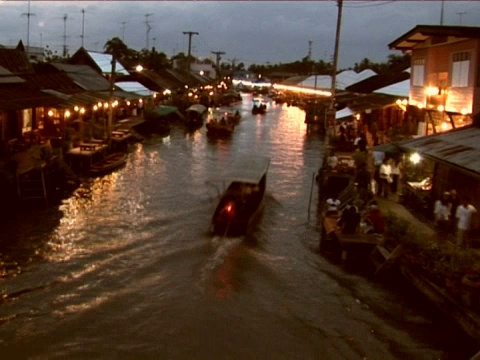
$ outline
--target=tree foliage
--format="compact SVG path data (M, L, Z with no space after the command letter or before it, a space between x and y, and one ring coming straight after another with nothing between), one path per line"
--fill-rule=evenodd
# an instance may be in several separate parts
M179 66L185 66L190 62L196 61L192 54L188 60L187 55L181 52L173 56L169 59L165 53L159 52L154 48L137 51L128 47L120 38L114 37L106 42L104 48L107 53L111 53L125 65L129 68L133 68L139 64L151 70L158 70L171 67L172 62L176 61ZM331 74L333 70L333 64L322 60L314 61L307 56L300 60L289 63L285 63L261 65L253 64L248 67L249 71L268 77L270 74L279 72L290 73L300 75L308 75L315 74L324 75ZM374 70L377 74L384 74L402 71L410 66L410 55L395 55L393 54L388 56L387 62L383 63L376 63L367 58L354 65L353 70L359 72L368 69ZM245 64L241 62L237 64L226 62L222 62L220 66L222 70L236 71L241 70L245 70Z
M152 48L152 50L144 49L137 51L128 47L120 38L114 37L106 42L104 48L106 53L112 54L128 68L133 68L139 64L151 70L158 70L170 67L170 62L166 54L162 52L157 52L155 48Z

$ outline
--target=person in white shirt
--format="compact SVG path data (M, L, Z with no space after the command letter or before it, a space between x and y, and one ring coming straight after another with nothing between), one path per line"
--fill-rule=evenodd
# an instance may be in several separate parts
M386 159L385 158L381 166L380 164L379 173L380 183L378 196L382 196L382 194L385 199L388 198L389 193L389 189L391 186L392 179L391 174L391 168L390 161Z
M326 202L327 206L327 214L334 214L338 213L339 208L341 204L340 200L339 200L335 197L330 197L332 198L328 198Z
M467 249L470 245L469 232L471 225L472 218L473 214L477 213L476 208L469 203L471 202L467 196L456 209L455 217L458 219L457 228L457 246L465 246Z
M434 214L435 223L437 227L439 234L443 236L446 235L448 229L448 225L450 213L450 207L449 198L450 194L448 192L444 192L441 198L435 201L434 206L433 214Z

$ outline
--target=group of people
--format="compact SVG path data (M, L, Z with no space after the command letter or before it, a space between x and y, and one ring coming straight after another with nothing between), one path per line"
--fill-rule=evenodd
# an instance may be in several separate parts
M449 235L456 235L456 246L467 248L471 246L470 242L470 238L468 233L470 229L473 215L477 212L476 208L472 205L469 196L464 196L461 200L456 191L457 190L453 189L450 192L446 191L443 193L441 198L435 201L433 212L435 223L440 234L443 238Z
M371 200L367 205L363 211L360 211L358 206L352 202L348 203L342 211L339 211L341 204L340 200L334 197L333 197L326 200L327 209L326 214L329 215L338 215L338 219L337 223L340 228L342 233L347 234L355 234L361 229L362 232L368 234L375 233L380 234L384 233L386 224L383 214L378 205L377 201Z
M374 179L377 186L376 193L377 195L387 199L390 194L397 194L399 187L399 183L401 175L402 169L401 159L389 158L385 157L385 153L375 152L374 151L373 158L375 170L374 173Z

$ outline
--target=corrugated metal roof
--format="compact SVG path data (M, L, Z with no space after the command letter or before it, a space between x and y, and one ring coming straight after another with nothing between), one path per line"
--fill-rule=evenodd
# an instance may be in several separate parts
M79 86L85 90L96 91L104 91L110 89L110 81L98 73L92 68L87 65L74 65L55 63L54 66L59 70L64 72Z
M150 90L141 84L141 83L133 81L126 81L122 82L116 82L115 85L121 89L126 92L130 92L141 96L148 96L153 95L154 92Z
M14 74L21 74L34 73L33 67L29 61L27 56L25 52L18 49L12 49L0 48L0 66L4 67Z
M112 71L112 55L110 54L101 53L89 51L87 51L88 55L92 58L101 70L103 74L110 74ZM124 75L128 75L129 73L117 60L115 68L115 73Z
M6 111L11 110L17 110L28 109L38 107L49 107L47 106L55 107L62 103L61 99L45 93L39 90L20 84L21 85L10 86L12 85L4 86L0 86L0 110Z
M0 67L0 83L4 84L21 83L25 82L23 79L19 77L14 75L7 69L1 66Z
M400 142L398 146L407 151L413 151L437 161L447 163L452 166L458 167L462 169L480 176L480 128L473 125L443 133L421 137Z

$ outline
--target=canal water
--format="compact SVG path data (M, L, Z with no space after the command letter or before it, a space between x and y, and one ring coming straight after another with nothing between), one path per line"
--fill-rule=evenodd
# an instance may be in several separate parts
M133 146L126 166L110 175L85 181L79 189L59 206L23 213L2 226L0 248L0 358L5 359L131 359L413 359L466 358L474 349L457 328L446 322L410 288L398 280L380 281L341 265L318 252L319 232L316 217L317 190L312 188L313 177L321 163L323 138L307 131L303 112L297 108L270 103L266 115L250 115L252 95L244 95L240 108L242 119L229 140L209 140L204 129L191 133L175 125L168 137L153 137ZM271 157L265 212L255 231L246 238L223 239L209 235L209 224L217 199L216 189L207 183L234 159L253 152Z

